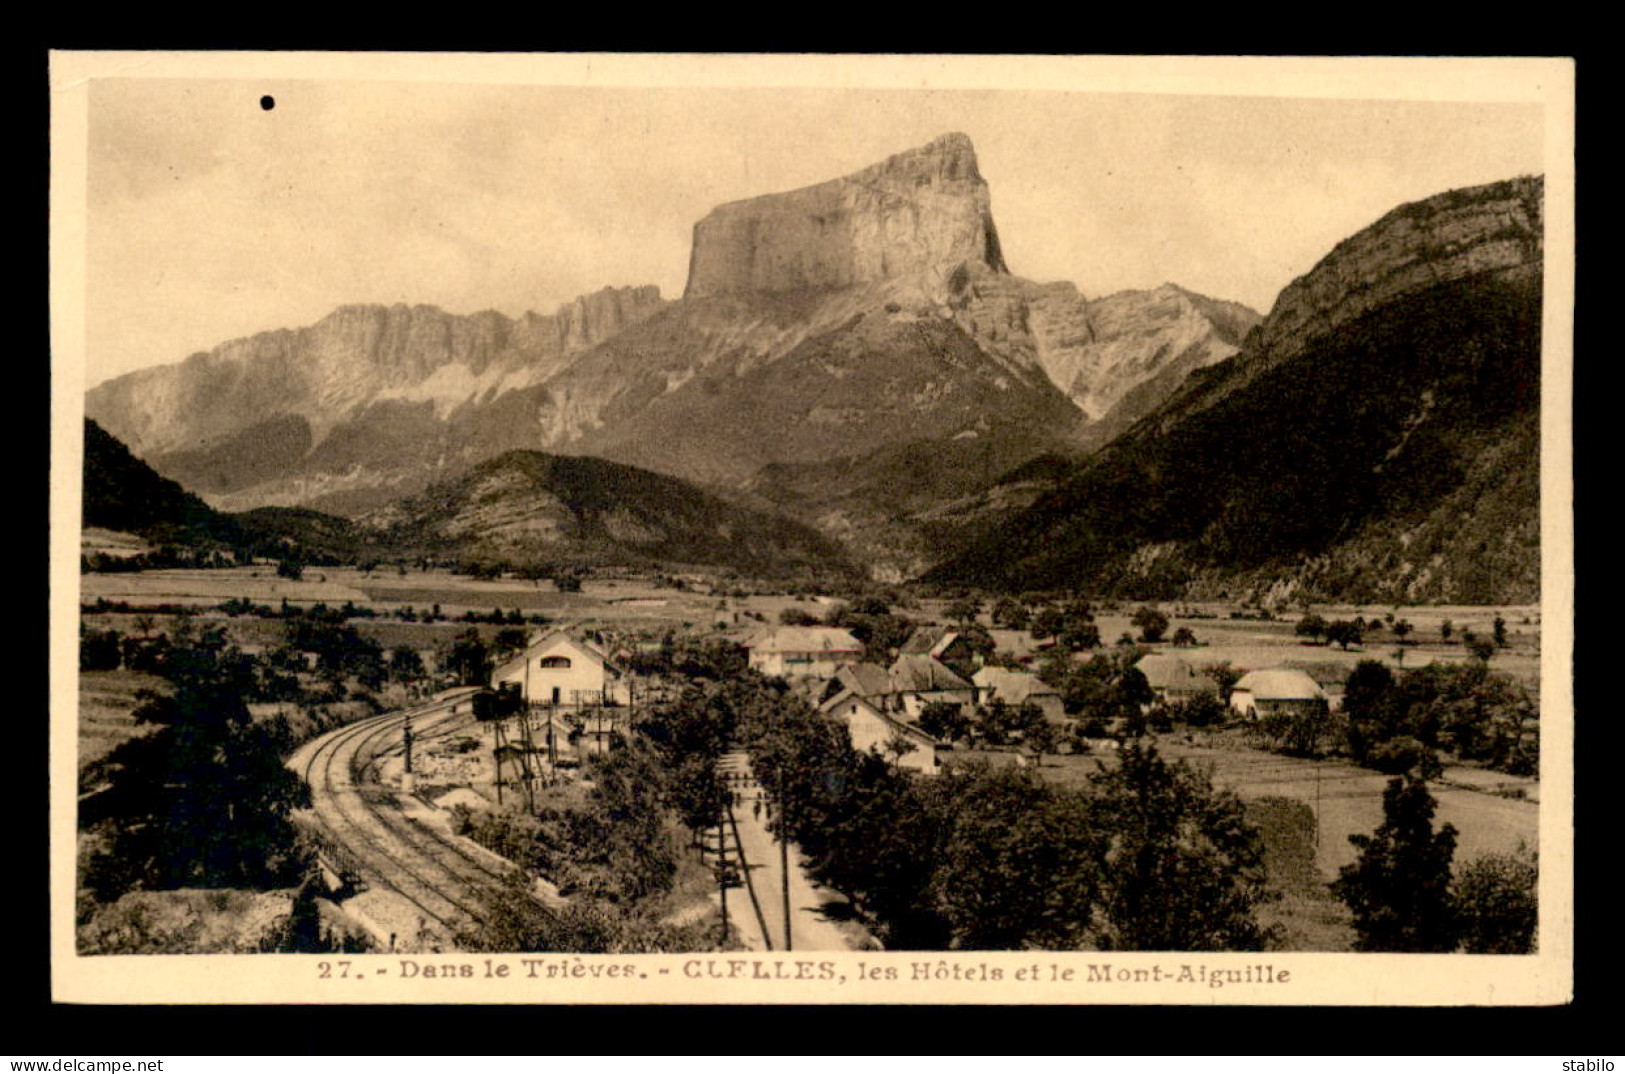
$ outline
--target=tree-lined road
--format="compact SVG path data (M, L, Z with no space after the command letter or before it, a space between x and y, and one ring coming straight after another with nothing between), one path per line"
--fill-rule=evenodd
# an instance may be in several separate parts
M751 949L785 951L784 873L780 846L768 829L769 801L752 773L747 755L739 750L724 754L721 765L725 786L736 795L731 817L744 870L769 934L763 938L746 888L734 889L743 897L730 899L730 915L738 924L742 938ZM789 888L790 951L836 951L879 948L877 944L854 922L837 923L828 910L839 913L847 908L845 898L816 884L807 874L797 847L788 848Z

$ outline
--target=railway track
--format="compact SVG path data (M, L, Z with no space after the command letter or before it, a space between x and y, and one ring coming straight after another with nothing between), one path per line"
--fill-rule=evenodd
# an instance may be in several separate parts
M422 730L416 740L420 743L454 733L468 725L459 708L471 691L437 699L429 704L358 721L315 740L290 758L290 766L300 773L312 790L313 818L324 835L352 861L371 887L391 891L417 911L420 930L451 942L458 933L485 920L493 894L514 871L485 861L484 856L409 815L402 807L399 793L376 780L380 761L404 749L402 731L409 717ZM538 902L538 911L550 917L551 913Z

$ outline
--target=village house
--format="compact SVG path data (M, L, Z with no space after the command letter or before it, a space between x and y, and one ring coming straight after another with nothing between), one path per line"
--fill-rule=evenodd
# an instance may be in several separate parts
M811 675L826 678L832 676L843 666L862 660L863 646L848 631L839 628L815 626L779 626L763 630L743 643L749 654L750 667L766 675L786 677Z
M891 675L887 668L870 662L860 662L840 667L832 678L822 685L818 695L814 700L816 705L822 708L830 699L844 691L864 699L881 712L901 711L901 704L893 692Z
M1313 713L1327 709L1326 696L1314 678L1301 670L1277 667L1253 671L1243 676L1233 687L1230 702L1231 709L1246 719L1255 719L1278 714Z
M927 656L942 663L967 667L979 664L978 655L962 634L945 627L929 625L915 627L899 649L899 655Z
M1178 656L1165 653L1152 653L1141 658L1135 666L1145 677L1149 686L1159 701L1166 703L1179 703L1191 700L1198 696L1218 696L1217 684L1209 677L1193 668L1189 662Z
M910 720L917 720L927 704L944 703L960 706L974 706L978 699L977 687L931 656L920 654L906 654L898 657L889 670L889 689L899 710Z
M493 686L509 683L518 685L526 703L578 708L591 705L624 705L629 701L629 681L625 672L591 644L571 637L562 631L554 631L535 640L523 651L494 670L491 680Z
M1330 710L1336 712L1342 709L1347 679L1351 669L1347 664L1334 661L1310 661L1292 660L1283 662L1280 666L1301 671L1313 678L1323 692Z
M846 724L853 747L860 752L875 752L890 759L894 757L897 766L928 774L935 774L938 770L937 750L939 743L924 731L881 710L877 705L847 689L840 689L820 706L822 712L841 720ZM900 747L907 747L899 756L894 752Z
M1059 692L1032 673L992 665L981 668L973 677L972 682L977 687L983 704L999 699L1012 707L1030 703L1039 708L1047 721L1053 724L1065 724L1068 720L1062 698Z

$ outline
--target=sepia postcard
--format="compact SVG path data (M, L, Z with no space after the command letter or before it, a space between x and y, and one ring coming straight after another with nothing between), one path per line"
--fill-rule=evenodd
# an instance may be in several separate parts
M51 944L54 999L74 1003L1558 1005L1573 991L1572 390L1574 66L1571 59L59 52L51 55Z

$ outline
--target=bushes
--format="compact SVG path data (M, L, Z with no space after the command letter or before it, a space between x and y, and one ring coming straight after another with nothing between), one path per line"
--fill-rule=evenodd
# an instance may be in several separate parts
M1511 854L1490 854L1471 861L1455 878L1452 894L1456 907L1462 948L1469 953L1507 954L1526 954L1535 951L1537 912L1538 857L1525 846Z
M80 671L97 671L116 670L122 663L122 636L116 630L96 631L82 628L80 646Z
M1435 832L1432 822L1436 804L1424 781L1411 774L1390 781L1384 795L1384 821L1372 835L1349 837L1360 853L1357 862L1342 869L1332 891L1352 909L1360 951L1449 953L1459 948L1469 953L1522 954L1535 950L1538 867L1537 856L1522 845L1513 854L1492 854L1477 858L1452 877L1456 832L1448 823Z

